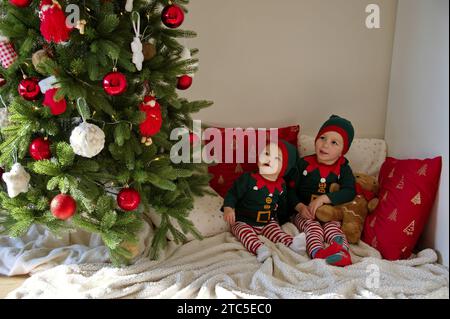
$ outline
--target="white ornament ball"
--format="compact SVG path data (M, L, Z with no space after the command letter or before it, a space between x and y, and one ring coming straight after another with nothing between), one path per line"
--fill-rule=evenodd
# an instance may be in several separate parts
M105 141L105 135L103 131L96 125L85 122L83 122L72 131L70 138L70 144L73 149L75 154L88 158L92 158L100 153L104 147Z
M12 167L10 172L4 173L2 177L7 185L7 190L9 198L13 198L22 193L28 192L29 187L30 175L26 172L24 168L20 163L15 163Z
M10 124L8 115L8 111L7 108L0 108L0 128L3 128L9 125Z

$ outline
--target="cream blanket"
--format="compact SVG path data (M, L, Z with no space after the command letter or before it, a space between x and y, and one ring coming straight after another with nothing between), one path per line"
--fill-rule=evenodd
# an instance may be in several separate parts
M124 268L115 268L107 264L62 265L35 274L24 282L22 286L9 294L7 298L449 298L449 273L447 268L436 263L437 254L431 249L424 250L409 260L391 262L381 259L378 251L363 243L352 247L352 256L354 264L345 268L327 266L323 260L311 260L305 255L299 255L280 244L274 244L262 238L272 250L273 256L261 264L235 239L231 233L225 232L201 241L195 240L178 247L171 242L158 261L152 261L147 258L140 259L134 265ZM287 223L283 227L286 231L294 235L298 233L294 225Z

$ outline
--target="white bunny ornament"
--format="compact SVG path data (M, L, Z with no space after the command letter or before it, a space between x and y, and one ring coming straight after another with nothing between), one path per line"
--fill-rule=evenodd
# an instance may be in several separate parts
M134 15L136 13L137 17L137 22L135 22L133 18L132 22L135 33L135 36L131 44L132 53L133 53L132 61L135 65L138 71L142 71L143 60L144 62L143 46L140 37L140 16L138 12L137 12L133 12Z

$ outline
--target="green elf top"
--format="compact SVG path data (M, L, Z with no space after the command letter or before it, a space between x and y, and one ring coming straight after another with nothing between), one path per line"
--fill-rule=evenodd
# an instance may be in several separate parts
M344 143L342 155L332 164L328 165L318 162L316 154L304 157L298 161L297 170L293 170L290 175L285 178L288 185L288 199L289 207L293 208L300 202L307 205L318 196L326 194L330 199L332 205L336 205L352 201L356 195L354 175L348 161L343 155L347 153L350 147L354 137L354 130L350 121L333 114L321 127L316 137L315 142L326 132L334 131L341 135ZM330 185L337 182L340 186L340 190L337 192L330 193Z
M235 209L236 221L241 221L253 226L264 226L272 219L277 219L277 209L280 202L286 195L286 186L283 177L291 171L296 165L298 158L296 147L281 139L278 144L268 144L258 158L258 164L259 172L245 173L236 180L224 198L224 207L230 207ZM274 165L278 159L282 165ZM275 151L270 147L275 145Z

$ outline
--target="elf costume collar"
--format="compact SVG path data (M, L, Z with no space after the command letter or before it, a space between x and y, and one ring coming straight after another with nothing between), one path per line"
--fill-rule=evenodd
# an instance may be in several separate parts
M307 173L309 173L317 169L319 170L320 177L325 179L330 175L328 174L333 173L337 176L340 176L340 170L342 165L345 164L345 159L342 155L333 165L328 165L320 163L317 160L317 156L315 155L305 156L304 159L307 163L308 161L308 165L306 169Z
M279 176L277 180L275 181L271 181L263 177L261 174L257 173L252 173L251 176L255 179L258 190L263 188L263 186L267 188L270 194L273 194L276 189L278 190L280 194L282 193L284 180L282 176Z

